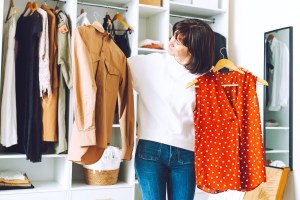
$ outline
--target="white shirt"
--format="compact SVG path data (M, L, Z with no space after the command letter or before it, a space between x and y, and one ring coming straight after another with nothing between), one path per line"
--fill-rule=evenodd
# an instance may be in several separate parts
M175 60L174 57L167 54L154 53L154 54L136 56L128 58L128 63L132 74L133 86L139 95L138 98L138 128L137 133L139 139L142 139L154 141L189 150L194 152L194 129L193 112L195 105L195 92L194 88L185 89L186 84L196 78L196 75L192 74Z
M85 12L81 13L77 18L76 23L77 27L80 26L87 25L91 24L87 16L87 13Z
M5 38L4 50L6 51L4 57L3 63L4 71L4 78L2 98L1 107L1 144L6 147L9 147L13 145L17 144L17 127L16 104L16 100L15 77L15 39L16 27L15 14L9 20L6 25L8 26L8 31Z
M281 41L280 41L274 37L273 39L270 47L272 52L272 57L271 61L274 67L274 69L270 71L270 79L272 80L269 80L270 84L270 99L268 109L271 111L278 111L280 110L282 106L286 106L288 105L289 97L289 51L287 45Z

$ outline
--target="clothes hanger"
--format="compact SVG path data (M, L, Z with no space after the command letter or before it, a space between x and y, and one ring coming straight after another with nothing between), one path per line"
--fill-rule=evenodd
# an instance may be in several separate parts
M111 19L109 14L110 13L106 12L105 17L107 20L107 25L110 25L108 26L112 25Z
M57 0L56 5L54 10L57 11L60 9L58 5L60 1L58 0Z
M30 10L29 16L31 14L36 10L33 6L31 1L29 0L26 5L24 10L22 14L23 16L27 11L29 8Z
M213 67L212 71L215 72L216 72L225 67L233 71L236 71L242 74L245 74L245 72L241 70L237 67L228 59L222 58L224 59L220 59L216 64L215 67ZM191 82L190 82L186 85L186 89L195 85L198 81L199 80L195 79ZM268 82L258 77L257 76L257 81L264 85L268 86L269 85ZM226 85L221 85L224 86L239 86L236 84L224 84Z
M39 7L38 3L34 0L34 2L32 4L33 8L38 9Z
M13 14L14 16L17 12L17 10L15 6L14 7L14 3L13 0L10 0L9 10L8 11L6 17L5 23L9 22L7 21L13 16L9 16L11 9L13 9Z
M115 20L118 20L123 26L127 28L127 30L131 31L132 33L133 31L133 30L123 19L123 18L119 13L118 11L114 16L112 20L111 19L112 24Z

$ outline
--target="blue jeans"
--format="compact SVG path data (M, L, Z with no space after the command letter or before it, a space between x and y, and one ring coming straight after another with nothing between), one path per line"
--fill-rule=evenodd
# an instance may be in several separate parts
M191 200L194 198L196 181L195 179L194 156L194 152L168 145L156 142L145 140L139 140L136 152L135 161L135 170L140 186L143 200L166 200L166 190L168 195L168 200Z

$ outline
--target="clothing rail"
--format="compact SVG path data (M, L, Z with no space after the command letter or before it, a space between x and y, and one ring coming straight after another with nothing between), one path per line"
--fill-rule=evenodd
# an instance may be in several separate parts
M99 7L108 8L118 10L128 11L128 10L127 6L125 9L124 7L112 6L100 4L96 4L84 2L77 2L77 4L92 6Z
M170 14L170 17L182 18L189 19L197 19L211 23L214 23L215 21L214 17L213 19L197 18L199 17L186 16L174 14Z

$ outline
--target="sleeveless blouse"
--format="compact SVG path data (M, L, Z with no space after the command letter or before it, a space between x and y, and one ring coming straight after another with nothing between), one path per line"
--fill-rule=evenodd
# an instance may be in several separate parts
M196 91L196 106L194 112L195 140L195 159L196 183L198 188L210 193L217 193L229 190L249 191L254 189L262 183L266 181L265 162L262 134L260 119L259 106L256 90L256 84L257 78L250 73L243 74L236 72L232 72L225 74L218 72L210 72L197 78L198 80ZM238 86L221 86L226 84L238 84Z

